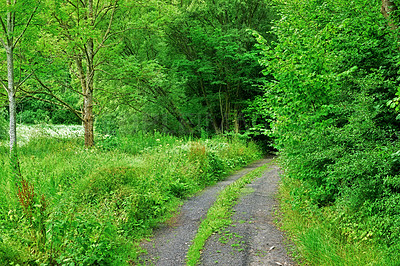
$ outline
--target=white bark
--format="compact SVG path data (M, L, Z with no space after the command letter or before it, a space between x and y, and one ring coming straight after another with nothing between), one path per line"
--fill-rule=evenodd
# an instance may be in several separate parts
M16 96L14 80L14 41L13 34L14 36L15 18L15 14L12 12L8 12L7 17L7 26L5 34L7 39L4 44L6 52L7 58L7 75L8 83L7 87L9 102L9 125L10 149L11 153L16 146L17 141L16 130ZM11 1L7 1L7 5L11 5Z
M14 66L13 51L13 47L12 46L6 48L7 56L7 70L8 74L7 76L8 80L8 84L7 91L8 89L9 107L9 127L10 147L10 151L12 151L16 145L17 141L16 128L16 95L14 83Z

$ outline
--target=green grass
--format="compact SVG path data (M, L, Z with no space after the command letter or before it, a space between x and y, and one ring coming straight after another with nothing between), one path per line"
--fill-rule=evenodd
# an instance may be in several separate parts
M293 254L296 258L299 265L341 265L345 266L372 265L398 265L398 258L399 254L393 254L386 248L378 245L374 240L367 236L362 238L352 239L345 235L338 229L344 226L340 224L340 220L333 218L338 216L335 212L333 207L318 208L313 205L307 195L307 191L304 185L301 181L284 177L280 189L279 194L280 208L279 221L281 229L287 233L290 240L296 248L293 250Z
M262 174L271 164L265 164L265 165L254 170L237 180L233 183L225 188L219 195L212 207L207 211L207 216L200 225L192 244L189 248L186 259L187 265L193 266L199 263L201 255L201 251L204 247L206 241L212 234L231 224L232 209L241 194L244 187Z
M182 139L160 134L125 137L111 145L100 142L97 148L85 149L81 138L74 136L36 134L28 137L18 149L23 180L14 181L10 175L7 143L0 145L0 264L27 264L38 265L42 264L125 265L134 260L140 250L137 244L139 240L148 235L157 224L167 219L182 201L205 187L222 179L230 172L261 157L261 153L254 144L220 138L202 140ZM40 132L47 132L47 128L43 126Z

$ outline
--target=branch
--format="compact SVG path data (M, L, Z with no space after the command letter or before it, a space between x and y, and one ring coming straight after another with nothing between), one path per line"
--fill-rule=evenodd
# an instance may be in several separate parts
M96 4L96 7L94 9L94 13L95 15L94 16L96 20L98 14L100 14L101 10L99 13L97 12L99 8L100 0L98 0Z
M8 90L7 85L2 81L4 80L0 80L0 82L4 89L8 92Z
M71 86L69 85L70 86L65 86L66 87L73 92L80 95L81 96L85 96L83 93L75 89ZM57 82L60 86L64 86L65 85L60 84L60 81L57 81Z
M113 7L114 6L110 5L105 7L104 7L98 12L97 13L97 8L95 14L95 20L97 21L96 24L95 22L93 26L95 29L107 14ZM100 15L100 19L99 17ZM106 12L103 12L104 11Z
M93 65L93 69L96 70L94 69L98 70L100 70L96 68L98 67L108 61L106 60L108 59L103 59L105 60L102 60L97 63Z
M30 92L25 91L23 92L28 93L28 96L25 96L31 98L44 102L56 105L62 107L63 107L71 111L76 117L82 121L84 121L82 117L81 116L82 112L74 109L72 107L72 109L60 103L59 103L45 99L35 96L32 94L30 94ZM35 92L35 94L42 94L52 96L54 95L44 92Z
M39 6L40 0L38 3L31 14L30 18L29 18L27 23L26 24L24 29L21 33L17 38L13 45L13 47L15 47L25 33L31 22Z
M19 89L21 85L27 81L32 75L32 73L31 73L26 77L20 82L19 81L16 87L16 89Z
M0 42L3 46L6 50L7 48L6 44L2 38L0 38Z
M2 18L0 16L0 22L2 26L5 36L7 36L7 31L6 27ZM7 49L7 46L5 42L2 38L0 38L0 42L1 42L5 49Z
M33 74L35 78L43 88L44 88L49 92L41 92L39 93L45 94L51 96L59 102L61 106L62 106L68 109L76 115L79 119L83 121L83 118L80 116L78 115L82 112L75 110L72 106L61 99L54 94L53 91L40 80L34 72ZM24 92L28 93L27 91ZM52 102L52 103L56 104L53 102Z
M0 22L2 26L4 32L7 37L7 31L6 26L2 18L0 16Z
M105 33L104 34L103 38L101 42L97 48L94 52L93 56L95 56L99 51L110 36L110 33L112 24L117 6L118 0L115 0L114 7L113 5L112 13L110 18L108 27Z
M75 8L77 8L77 5L76 5L72 2L69 0L67 0L68 3Z

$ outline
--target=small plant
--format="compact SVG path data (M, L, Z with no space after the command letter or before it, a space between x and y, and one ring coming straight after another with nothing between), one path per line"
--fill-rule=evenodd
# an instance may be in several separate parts
M23 179L22 178L20 186L18 188L18 192L17 194L19 202L27 218L31 221L32 221L33 212L35 201L35 197L34 186L30 184L27 180Z
M36 246L40 251L44 251L44 247L46 243L46 229L47 207L47 202L45 197L43 194L38 201L35 191L34 185L29 182L26 179L22 178L17 194L18 200L23 211L33 232L32 235L33 240L36 244Z

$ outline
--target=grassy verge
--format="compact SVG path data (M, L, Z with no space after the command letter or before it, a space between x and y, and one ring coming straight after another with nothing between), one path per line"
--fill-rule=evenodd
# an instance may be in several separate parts
M126 265L135 259L137 252L136 242L151 232L152 228L165 219L178 206L181 201L199 190L224 178L228 173L261 157L261 153L255 145L231 139L219 138L204 140L181 139L160 134L126 138L120 142L102 142L99 148L85 149L81 139L64 137L44 137L30 138L19 150L22 180L14 180L9 172L8 149L6 145L0 147L0 264L41 265Z
M296 248L294 255L300 265L341 265L345 266L358 265L398 265L397 254L391 254L387 249L376 244L370 236L366 236L355 239L343 234L339 228L344 228L333 206L324 208L319 208L312 204L307 195L307 190L301 181L284 177L280 187L279 195L280 205L280 228L285 231Z
M233 183L225 188L219 195L216 201L210 209L208 210L206 219L204 219L200 225L197 233L188 251L186 262L190 266L198 264L201 256L201 252L207 239L214 233L232 223L230 218L232 214L232 208L241 194L243 188L248 184L261 175L271 164L265 164L265 165L254 170L237 180Z

